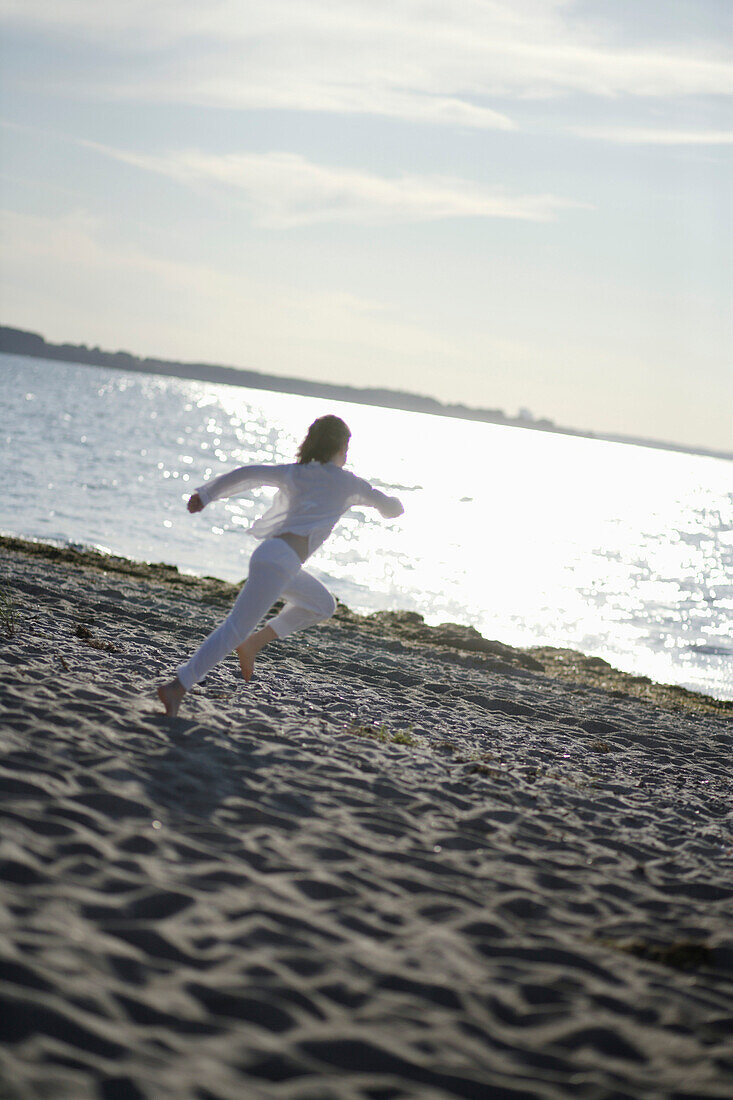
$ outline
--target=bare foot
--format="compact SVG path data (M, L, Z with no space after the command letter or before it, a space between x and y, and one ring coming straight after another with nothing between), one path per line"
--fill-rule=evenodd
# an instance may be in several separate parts
M267 626L250 635L236 650L244 680L249 682L252 678L256 656L268 643L278 637L271 627Z
M259 649L253 641L254 637L252 634L246 641L239 646L236 650L243 678L248 682L251 680L254 670L255 660Z
M183 686L177 678L166 684L157 686L157 693L165 709L166 715L170 718L176 718L182 700L185 694L185 690Z

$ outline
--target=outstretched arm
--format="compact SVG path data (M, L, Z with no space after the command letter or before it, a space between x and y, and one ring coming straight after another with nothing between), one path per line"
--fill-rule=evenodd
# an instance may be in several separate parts
M399 499L388 495L374 488L368 482L360 480L354 499L354 503L375 507L384 518L396 518L404 513L404 508Z
M286 475L284 466L252 465L237 468L206 483L195 490L188 502L188 511L194 513L200 511L212 501L229 497L246 488L265 485L283 487Z
M404 507L401 502L397 497L389 496L378 491L374 490L378 495L380 499L375 504L381 515L385 518L391 519L396 518L404 513Z

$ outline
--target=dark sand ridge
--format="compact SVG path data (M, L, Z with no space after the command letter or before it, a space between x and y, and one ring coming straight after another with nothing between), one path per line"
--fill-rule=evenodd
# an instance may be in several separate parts
M500 672L502 665L539 671L561 680L647 700L661 707L698 713L733 714L733 701L722 700L674 685L659 684L646 677L621 672L602 659L570 649L545 646L536 646L523 649L487 639L472 627L450 623L434 627L427 624L414 612L379 612L369 615L359 615L340 603L335 619L369 632L370 637L399 638L415 643L486 655L490 658L488 666ZM200 578L180 573L176 566L163 563L140 562L90 549L77 549L0 535L0 550L19 551L49 560L198 590L205 601L229 609L241 586L210 576Z
M158 712L152 686L218 622L234 590L218 581L186 578L168 569L5 540L1 585L13 602L15 631L0 646L0 997L0 1095L13 1098L276 1097L285 1100L491 1098L729 1097L733 1088L733 816L730 706L687 694L667 696L577 656L555 658L576 682L564 682L545 653L519 651L480 641L461 627L428 629L412 616L339 617L265 650L250 686L237 679L235 659L225 662L191 695L182 718L171 724Z

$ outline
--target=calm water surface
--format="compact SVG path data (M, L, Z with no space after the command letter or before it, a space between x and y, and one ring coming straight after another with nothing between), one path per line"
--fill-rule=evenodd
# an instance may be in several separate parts
M418 611L431 623L449 620L472 624L485 635L511 644L568 646L605 658L621 669L733 699L733 462L431 416L211 384L0 355L4 417L0 445L3 492L0 527L7 534L104 548L133 558L174 563L182 570L239 581L255 543L246 530L270 499L270 490L251 491L190 517L183 504L194 487L238 464L291 461L308 423L328 410L345 417L353 432L348 466L383 490L401 496L407 511L398 521L386 522L369 509L349 512L328 542L311 560L311 569L345 602L359 612L395 607Z

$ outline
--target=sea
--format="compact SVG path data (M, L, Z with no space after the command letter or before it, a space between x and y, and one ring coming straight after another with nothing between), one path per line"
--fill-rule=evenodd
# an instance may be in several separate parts
M516 646L548 645L571 648L603 658L621 670L732 700L733 692L733 461L412 412L3 354L0 358L1 425L0 432L0 532L67 546L96 548L140 560L175 564L182 572L241 581L256 542L247 529L270 501L272 490L251 490L192 517L184 507L191 492L208 479L242 464L291 462L311 420L329 411L344 418L353 432L347 467L405 504L404 516L387 522L372 509L353 508L309 563L310 570L354 611L408 610L420 613L428 623L454 622L473 626L485 636Z

